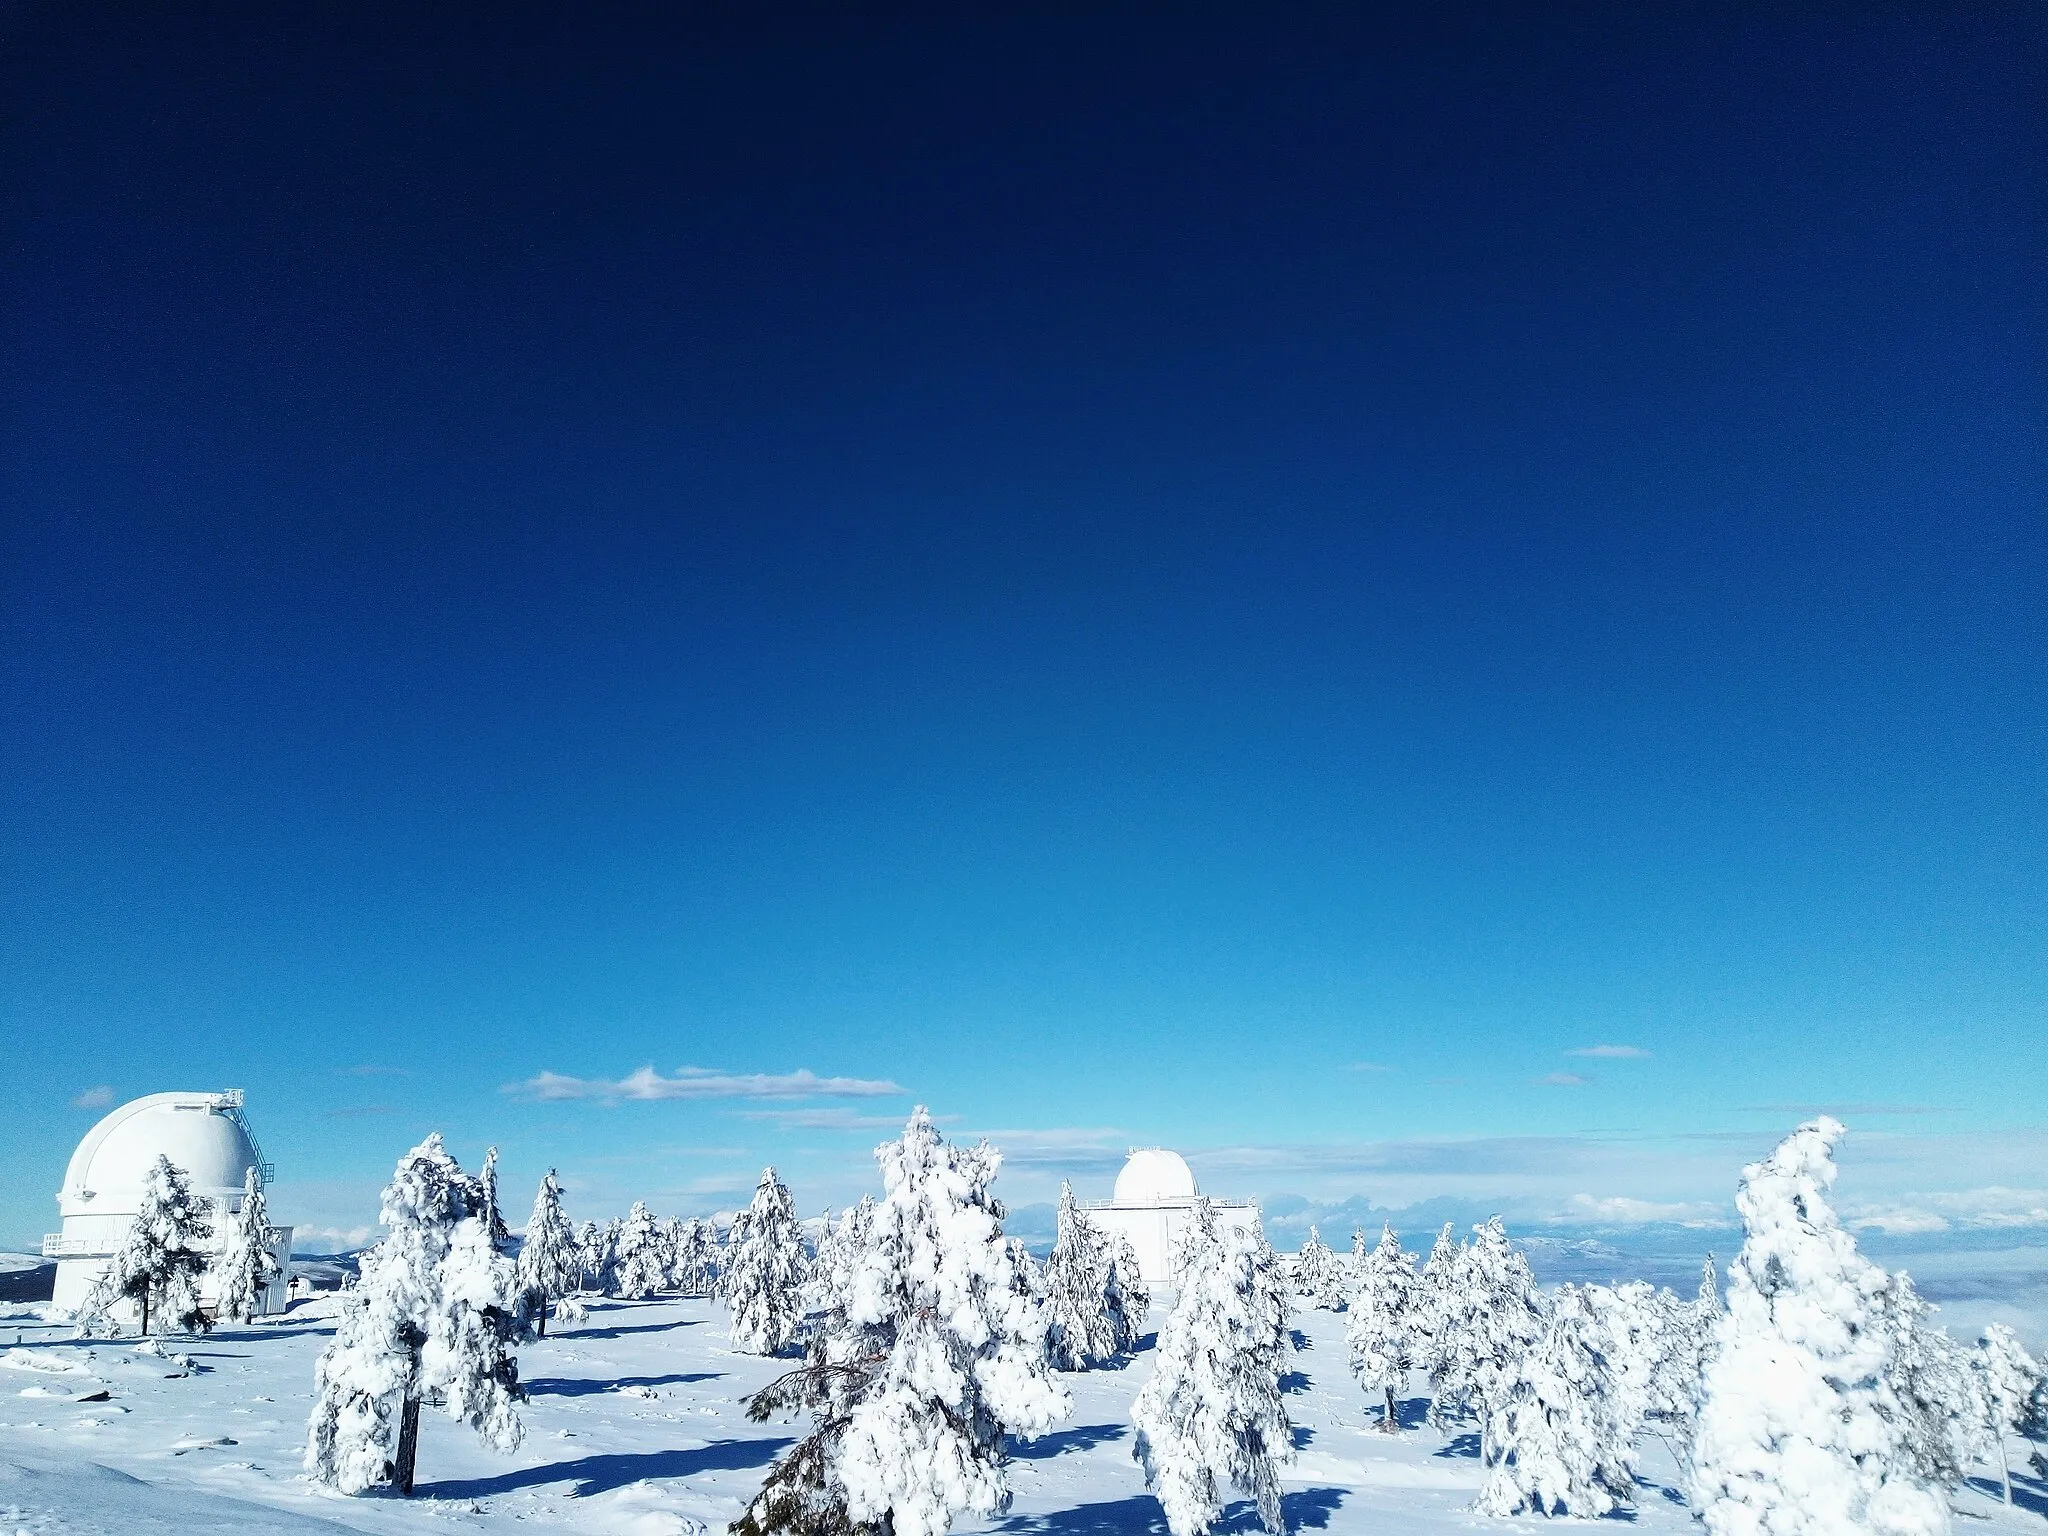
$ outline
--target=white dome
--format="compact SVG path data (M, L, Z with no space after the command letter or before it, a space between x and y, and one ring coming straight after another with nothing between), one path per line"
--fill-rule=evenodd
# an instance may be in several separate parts
M63 1215L132 1215L138 1210L144 1178L160 1154L187 1173L194 1193L210 1197L240 1196L249 1167L261 1167L261 1156L240 1114L241 1094L237 1093L162 1093L135 1100L111 1112L89 1131L71 1158L58 1199Z
M1180 1154L1162 1148L1134 1149L1115 1182L1112 1202L1117 1205L1154 1205L1192 1200L1198 1192L1192 1172Z

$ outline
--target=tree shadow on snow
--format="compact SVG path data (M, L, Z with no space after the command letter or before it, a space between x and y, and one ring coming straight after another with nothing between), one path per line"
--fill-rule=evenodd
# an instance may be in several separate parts
M1308 1391L1313 1384L1313 1378L1305 1372L1297 1370L1284 1372L1279 1378L1278 1385L1281 1394L1296 1394Z
M1119 1500L1080 1504L1068 1509L1010 1517L996 1528L1010 1536L1169 1536L1158 1500L1147 1493Z
M996 1528L1008 1536L1169 1536L1158 1499L1146 1494L1119 1500L1083 1504L1064 1510L1011 1517ZM1327 1528L1332 1515L1347 1498L1345 1490L1325 1486L1283 1495L1283 1516L1289 1531ZM1214 1529L1221 1536L1255 1532L1259 1529L1255 1502L1241 1499L1227 1506Z
M570 1497L590 1497L646 1480L682 1478L714 1470L741 1470L764 1466L794 1441L786 1437L716 1441L696 1449L659 1451L639 1454L607 1453L508 1472L494 1477L452 1480L420 1485L418 1494L447 1499L477 1499L560 1482L574 1482Z
M624 1336L663 1332L690 1326L697 1326L701 1320L681 1319L667 1322L629 1325L622 1324L608 1327L577 1327L573 1333L550 1334L549 1342L568 1342L574 1340L616 1339Z
M1122 1438L1127 1433L1127 1426L1118 1422L1078 1426L1042 1435L1027 1442L1013 1437L1006 1442L1006 1453L1012 1458L1028 1460L1048 1459L1070 1451L1083 1451L1105 1442Z
M2027 1475L2015 1467L2011 1477L2014 1507L2048 1517L2048 1480ZM1991 1500L2003 1502L2003 1490L1997 1479L1972 1477L1969 1481L1970 1485L1981 1489Z
M1308 1352L1312 1347L1312 1341L1304 1332L1298 1329L1289 1329L1289 1336L1292 1347L1296 1352Z
M1438 1457L1479 1457L1481 1448L1480 1435L1475 1431L1456 1434L1441 1448L1433 1454Z
M1283 1524L1289 1532L1327 1528L1334 1513L1348 1496L1346 1490L1323 1486L1282 1495ZM1262 1531L1255 1501L1241 1500L1229 1504L1214 1529L1230 1536L1251 1536Z
M1302 1425L1292 1425L1291 1430L1292 1444L1294 1449L1298 1451L1306 1449L1313 1443L1316 1433L1313 1429Z
M529 1395L553 1395L571 1397L594 1395L626 1387L655 1387L719 1379L723 1372L695 1372L652 1376L628 1376L611 1379L537 1378L524 1383Z
M1426 1396L1395 1400L1395 1421L1397 1428L1404 1431L1420 1429L1426 1426L1429 1406L1429 1400ZM1385 1406L1383 1398L1379 1407Z

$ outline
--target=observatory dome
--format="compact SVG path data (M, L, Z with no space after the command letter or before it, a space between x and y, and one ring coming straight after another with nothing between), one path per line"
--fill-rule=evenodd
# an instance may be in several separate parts
M1162 1148L1133 1149L1114 1186L1113 1203L1118 1206L1147 1206L1191 1201L1198 1192L1192 1172L1178 1153Z
M240 1092L223 1093L161 1093L134 1100L105 1116L83 1139L70 1160L58 1199L63 1216L134 1215L138 1209L144 1177L161 1154L188 1174L193 1192L210 1198L232 1196L238 1206L248 1168L262 1166L261 1155L242 1116Z

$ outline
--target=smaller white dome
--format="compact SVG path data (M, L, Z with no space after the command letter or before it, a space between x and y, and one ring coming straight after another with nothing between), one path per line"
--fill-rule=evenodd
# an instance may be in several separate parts
M1145 1206L1191 1201L1198 1193L1194 1177L1186 1161L1178 1153L1162 1148L1145 1148L1132 1151L1114 1186L1113 1203L1117 1205Z

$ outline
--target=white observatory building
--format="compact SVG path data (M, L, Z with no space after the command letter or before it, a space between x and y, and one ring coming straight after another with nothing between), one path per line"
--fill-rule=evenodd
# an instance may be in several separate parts
M228 1215L240 1210L248 1169L258 1168L260 1181L267 1184L272 1174L243 1115L240 1089L217 1093L161 1093L134 1100L110 1112L89 1131L70 1159L58 1199L63 1231L43 1238L42 1253L58 1260L53 1306L75 1311L107 1265L139 1211L144 1179L161 1154L188 1176L194 1194L211 1201L215 1243L225 1239ZM271 1227L271 1249L279 1271L258 1302L260 1313L282 1312L286 1304L292 1228ZM202 1283L201 1306L213 1304L210 1275Z
M1124 1235L1129 1240L1138 1260L1141 1275L1149 1286L1174 1286L1178 1279L1171 1271L1171 1258L1177 1238L1189 1222L1199 1192L1190 1167L1178 1153L1162 1148L1133 1149L1115 1182L1112 1199L1107 1202L1088 1202L1085 1207L1091 1219L1107 1233ZM1213 1199L1209 1200L1222 1227L1251 1227L1259 1220L1255 1202Z

